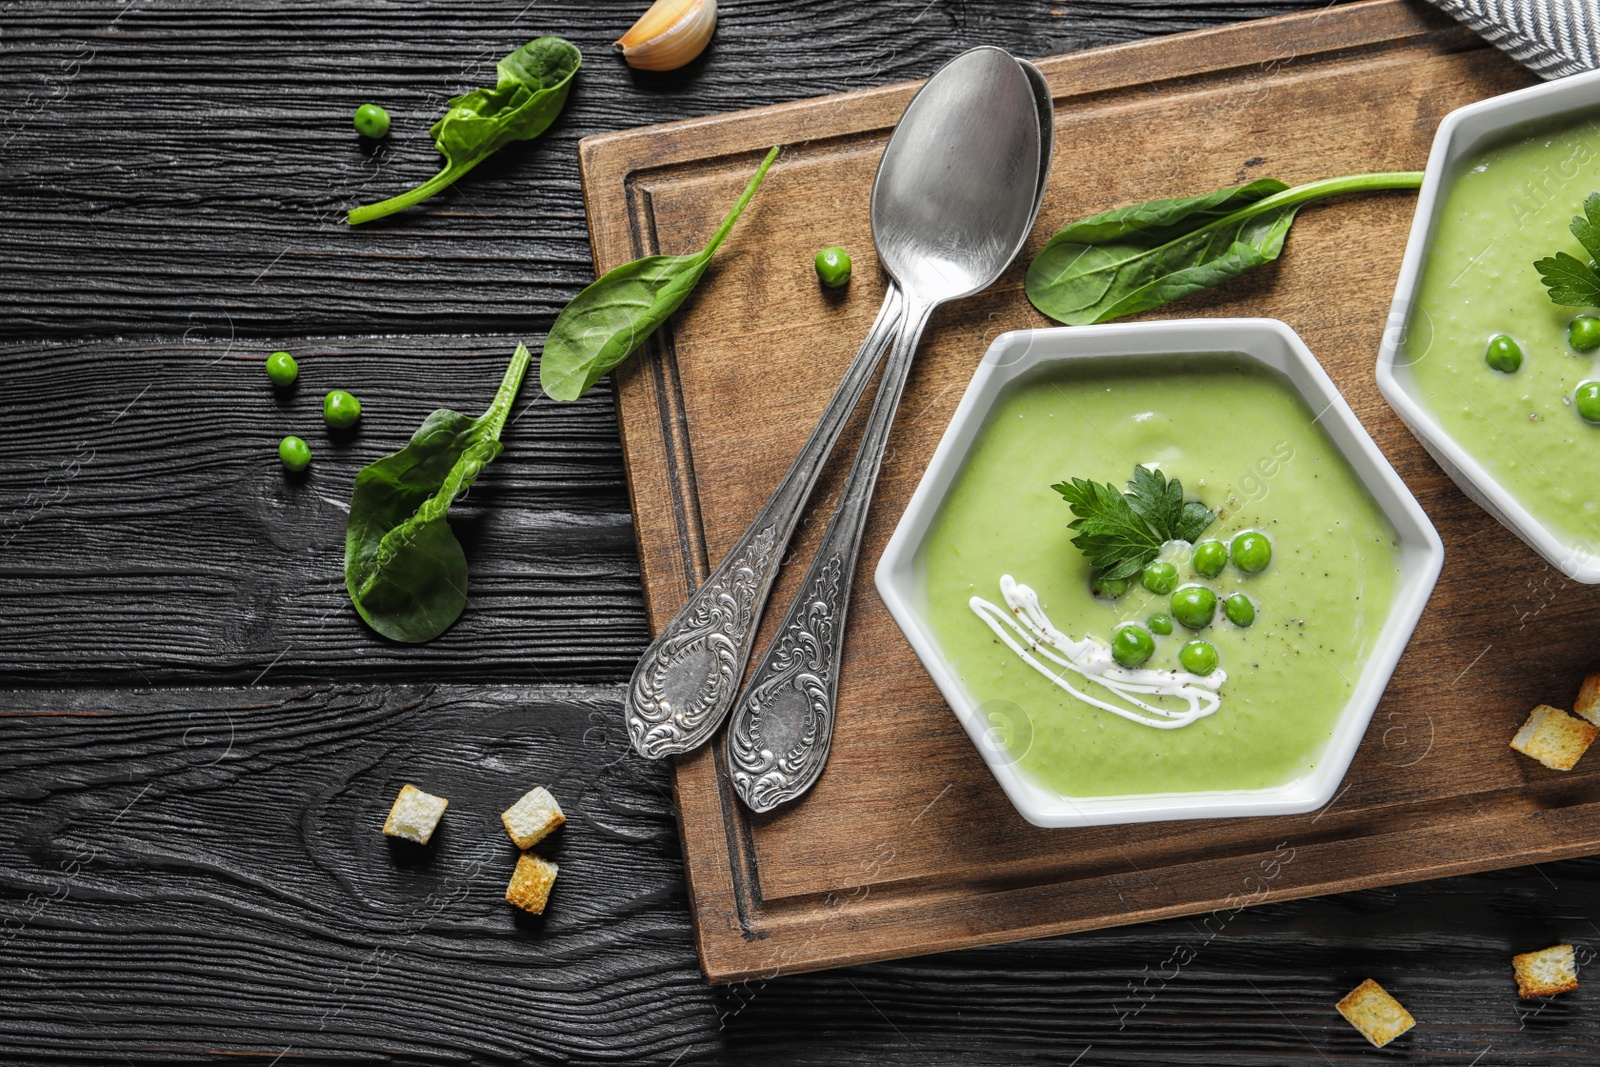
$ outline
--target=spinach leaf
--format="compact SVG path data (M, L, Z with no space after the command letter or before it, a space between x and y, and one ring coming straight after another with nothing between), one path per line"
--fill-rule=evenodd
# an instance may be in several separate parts
M696 253L670 256L654 255L619 265L583 290L561 311L546 340L540 362L540 382L545 393L558 401L574 401L590 389L600 377L620 364L675 312L697 285L715 253L749 203L781 148L771 149L704 249Z
M581 54L573 44L559 37L548 36L533 40L497 63L498 80L495 89L479 89L450 100L446 114L429 129L437 149L445 158L445 166L432 178L407 193L349 211L348 223L354 225L385 217L428 198L446 188L507 143L536 138L548 128L563 109L574 77L581 64Z
M468 570L465 554L446 521L449 508L503 450L499 438L512 404L532 359L528 349L519 344L489 410L475 419L448 409L438 409L427 417L406 447L363 468L356 477L347 526L345 574L347 589L358 614L377 632L398 642L419 643L439 636L459 617L466 603Z
M1134 235L1165 239L1178 236L1184 231L1224 217L1237 209L1289 188L1286 184L1276 179L1265 178L1237 187L1232 187L1193 197L1157 200L1112 210L1080 220L1057 233L1051 240L1087 243L1104 243Z
M1154 308L1201 290L1212 288L1278 257L1298 209L1313 199L1345 193L1420 186L1421 172L1393 172L1328 179L1291 188L1271 178L1195 197L1157 200L1102 213L1073 223L1053 236L1030 265L1025 284L1028 298L1042 314L1068 325L1096 323Z
M1600 274L1594 267L1565 252L1558 252L1553 256L1536 261L1534 265L1547 289L1552 302L1560 306L1583 307L1600 307ZM1600 261L1600 192L1592 192L1583 203L1584 214L1572 217L1570 230L1593 260Z

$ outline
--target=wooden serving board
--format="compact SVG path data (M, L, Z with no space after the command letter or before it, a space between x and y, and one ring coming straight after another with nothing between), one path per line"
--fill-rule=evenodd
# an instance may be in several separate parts
M1014 812L877 598L871 572L988 341L1004 330L1048 325L1022 294L1024 265L1066 221L1117 205L1273 176L1291 183L1358 171L1421 169L1439 119L1454 107L1528 84L1532 77L1442 17L1406 0L1374 0L1317 12L1043 60L1057 104L1056 160L1041 220L1019 262L986 294L941 310L924 339L883 468L855 583L831 765L807 798L769 817L750 817L729 791L718 743L676 764L677 800L703 970L715 983L1242 906L1600 851L1600 756L1560 775L1509 751L1506 742L1535 703L1569 704L1596 652L1591 635L1600 589L1570 584L1454 488L1377 394L1373 367L1413 209L1412 195L1386 194L1315 206L1301 213L1282 262L1158 312L1161 316L1278 316L1300 332L1439 528L1449 552L1441 581L1339 794L1320 812L1296 816L1043 831ZM596 265L601 271L643 254L700 248L768 145L788 146L691 304L618 377L619 408L646 594L654 627L668 620L759 509L797 451L877 311L884 287L871 250L867 195L883 145L916 86L902 85L585 139L579 148ZM837 243L855 254L855 280L842 296L820 291L810 264L815 249ZM786 604L824 521L808 521L773 603ZM854 445L847 437L815 499L827 505Z

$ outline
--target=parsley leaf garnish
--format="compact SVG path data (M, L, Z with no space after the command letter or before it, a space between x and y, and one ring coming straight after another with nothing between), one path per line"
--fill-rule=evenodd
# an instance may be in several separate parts
M1576 307L1587 307L1600 305L1600 275L1592 268L1565 252L1559 252L1554 256L1539 260L1534 264L1549 292L1550 299L1557 305Z
M1179 519L1183 504L1181 483L1174 481L1168 482L1161 473L1145 466L1135 466L1127 500L1128 506L1157 532L1172 528Z
M1600 273L1592 266L1565 252L1558 252L1553 256L1536 261L1534 266L1548 290L1551 301L1560 306L1585 307L1600 306ZM1600 192L1592 192L1583 203L1584 215L1573 216L1570 230L1593 259L1600 262Z
M1068 527L1079 532L1071 543L1089 556L1096 570L1106 579L1130 578L1159 553L1163 541L1131 506L1127 498L1112 485L1075 478L1068 482L1057 483L1051 487L1065 498L1076 518Z
M1195 541L1213 521L1216 514L1199 501L1184 501L1181 481L1167 479L1159 470L1136 465L1127 493L1120 492L1112 485L1075 477L1050 487L1062 495L1076 517L1068 528L1078 532L1072 543L1089 557L1098 575L1107 579L1129 579L1159 555L1162 545L1170 540Z

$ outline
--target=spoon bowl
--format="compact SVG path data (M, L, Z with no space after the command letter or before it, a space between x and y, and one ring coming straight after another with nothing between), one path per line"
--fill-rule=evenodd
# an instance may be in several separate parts
M1041 140L1040 149L1040 162L1032 216L1030 220L1030 230L1040 208L1047 184L1053 155L1054 120L1053 93L1044 74L1037 65L1029 61L1018 59L1017 63L1029 79L1034 93Z
M978 292L992 283L1014 258L1031 228L1049 154L1040 154L1047 129L1040 121L1034 82L1018 61L1001 49L986 46L972 49L950 61L915 95L886 147L874 182L870 222L879 259L901 290L929 307Z

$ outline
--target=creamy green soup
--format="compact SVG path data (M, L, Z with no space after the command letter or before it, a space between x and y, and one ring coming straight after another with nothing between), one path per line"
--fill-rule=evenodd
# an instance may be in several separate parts
M1276 373L1235 354L1056 363L1010 386L978 438L919 551L916 567L928 620L950 663L1026 774L1064 795L1082 797L1266 788L1300 777L1315 767L1388 614L1399 567L1398 537L1292 387ZM1159 470L1219 514L1203 537L1229 540L1240 531L1263 530L1273 543L1272 563L1258 575L1246 575L1230 562L1215 579L1196 574L1186 545L1168 544L1164 557L1178 564L1181 584L1203 583L1222 598L1241 590L1256 604L1256 620L1248 628L1217 618L1198 633L1176 624L1171 635L1158 635L1146 669L1178 670L1181 645L1196 637L1215 645L1225 674L1216 711L1177 729L1156 729L1084 702L1030 666L973 611L973 596L1003 605L999 585L1004 574L1035 589L1052 626L1074 638L1110 641L1117 625L1170 611L1170 599L1132 582L1126 595L1112 600L1092 594L1090 561L1072 544L1071 511L1051 485L1073 476L1124 486L1139 463Z
M1567 344L1567 325L1582 310L1553 305L1533 263L1562 250L1584 261L1590 258L1567 228L1588 194L1600 187L1600 121L1585 119L1538 131L1484 150L1463 161L1449 186L1437 218L1397 375L1409 394L1433 416L1446 433L1535 518L1573 546L1600 551L1600 493L1593 473L1600 468L1600 427L1580 419L1572 402L1578 384L1600 377L1594 354L1579 354ZM1502 333L1516 340L1524 356L1520 369L1508 374L1493 370L1484 359L1489 340Z

